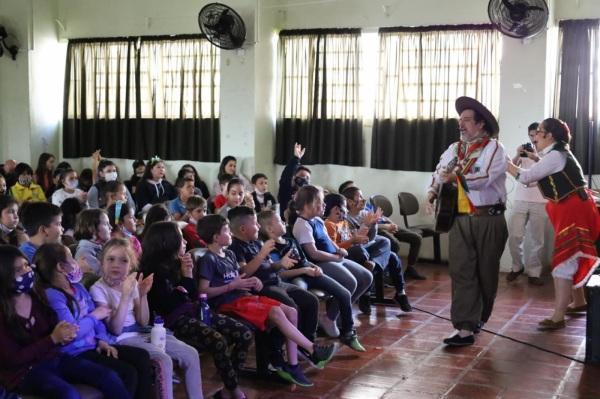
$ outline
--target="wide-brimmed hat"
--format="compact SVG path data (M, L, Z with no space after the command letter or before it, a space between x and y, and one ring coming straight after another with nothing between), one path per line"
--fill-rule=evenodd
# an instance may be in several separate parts
M478 101L470 97L462 96L457 99L455 103L456 110L460 115L464 110L469 109L474 110L482 116L486 122L487 128L489 134L494 137L498 135L499 130L499 126L497 121L493 114L482 104Z

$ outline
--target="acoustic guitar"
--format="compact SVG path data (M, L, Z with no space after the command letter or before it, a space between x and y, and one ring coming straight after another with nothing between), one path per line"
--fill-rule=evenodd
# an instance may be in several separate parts
M448 232L451 228L457 211L458 189L453 181L448 183L444 183L440 185L437 195L435 211L435 231L442 233ZM459 158L455 157L449 163L446 167L446 171L452 171L456 166Z

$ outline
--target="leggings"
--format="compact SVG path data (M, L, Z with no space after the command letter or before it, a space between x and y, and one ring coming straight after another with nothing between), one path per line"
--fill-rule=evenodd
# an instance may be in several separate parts
M209 351L212 355L217 369L226 388L232 391L238 387L238 371L245 361L249 347L253 340L252 330L239 321L222 314L212 313L212 326L208 326L195 318L187 316L183 316L176 320L171 327L174 332L175 337L196 348L198 352Z
M343 259L342 261L336 262L322 262L318 264L323 271L323 273L339 283L351 293L351 302L353 303L367 291L372 284L373 278L371 272L362 266L348 259Z
M353 330L354 326L352 310L351 292L335 280L324 274L317 277L302 275L291 280L292 283L304 289L320 289L332 296L327 300L326 307L326 311L327 317L331 320L336 320L339 314L341 321L341 334L349 332Z
M372 260L383 270L387 269L394 286L399 293L403 291L405 284L403 274L401 261L397 254L391 251L391 244L390 240L382 236L376 236L374 241L364 246L358 245L354 245L348 249L348 258L360 264L364 264L365 260Z
M20 394L40 396L52 399L80 399L80 394L72 384L80 383L94 387L102 392L103 396L107 398L132 398L123 381L114 369L83 358L63 354L55 358L45 361L31 369L26 375L17 389ZM130 372L135 375L135 370L131 368Z
M120 376L131 397L142 399L149 398L151 395L153 382L152 377L151 364L148 352L142 349L138 348L121 345L113 345L118 351L118 359L106 356L104 353L100 354L96 350L92 350L81 353L78 357L86 359L112 369Z

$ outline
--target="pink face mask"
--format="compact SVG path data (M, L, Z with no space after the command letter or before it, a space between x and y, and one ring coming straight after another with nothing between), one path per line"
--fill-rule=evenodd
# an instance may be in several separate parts
M79 265L76 261L72 260L61 263L64 265L68 265L68 267L72 270L68 272L67 271L66 276L69 282L73 284L78 283L82 280L83 274L83 273Z

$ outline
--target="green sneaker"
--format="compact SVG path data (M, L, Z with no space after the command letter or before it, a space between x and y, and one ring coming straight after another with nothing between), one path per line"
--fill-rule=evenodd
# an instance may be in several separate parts
M284 364L282 368L281 368L276 371L279 376L283 379L291 383L304 387L311 387L314 385L304 374L301 368L297 364L292 366L293 365Z
M322 370L325 366L334 355L335 348L333 344L328 344L324 345L314 344L313 352L314 353L310 354L309 360L313 365L315 367Z
M344 344L348 346L352 349L358 352L366 352L366 350L359 341L355 330L353 330L349 332L341 335L340 337L340 341Z

